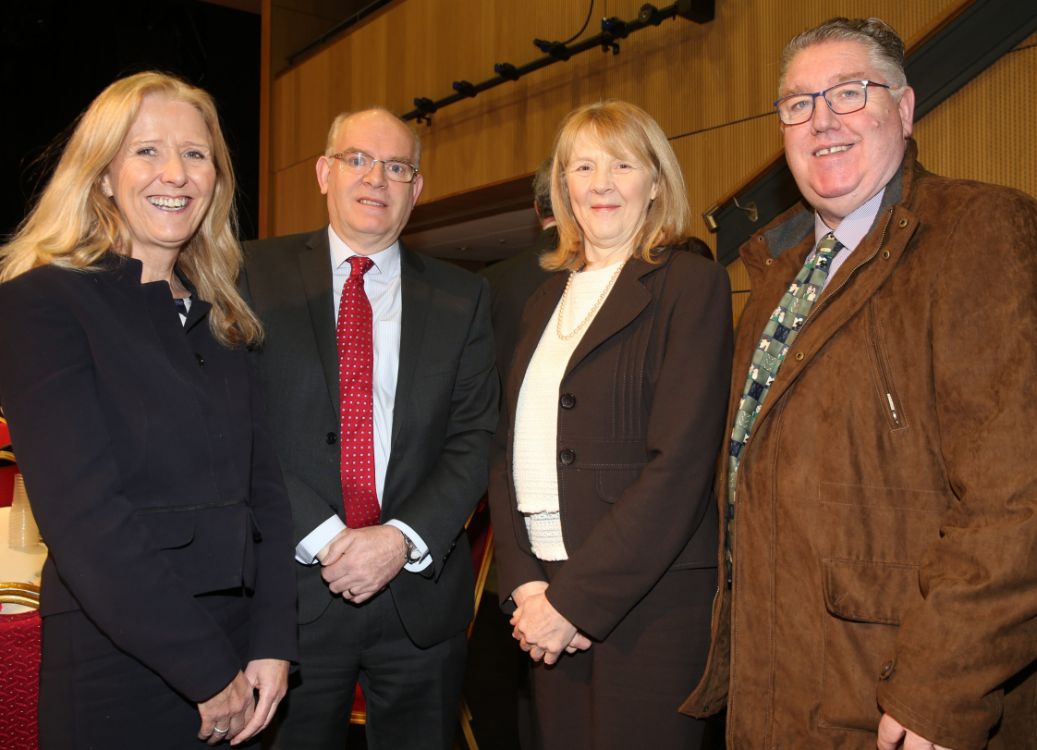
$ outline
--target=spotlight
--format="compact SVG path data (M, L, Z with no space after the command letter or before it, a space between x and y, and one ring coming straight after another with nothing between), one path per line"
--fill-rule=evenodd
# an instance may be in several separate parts
M477 93L473 84L465 79L460 81L454 81L452 84L453 89L462 96L471 98L476 96Z
M516 81L519 79L520 75L516 67L510 63L504 62L506 63L496 63L494 66L494 72L502 78L511 81Z
M648 24L656 26L660 25L663 19L661 14L658 8L651 4L646 3L639 9L638 20L644 24Z

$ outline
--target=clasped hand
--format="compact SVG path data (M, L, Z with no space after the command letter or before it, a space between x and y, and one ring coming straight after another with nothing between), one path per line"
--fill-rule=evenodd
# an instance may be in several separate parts
M513 627L513 636L534 661L543 660L545 664L551 665L557 661L563 651L569 653L590 648L592 642L554 608L545 595L548 585L545 581L531 581L517 588L512 595L517 607L510 621Z
M317 556L323 567L322 574L331 591L356 604L365 602L386 586L402 569L406 561L406 546L402 532L394 526L376 525L357 529L344 528Z

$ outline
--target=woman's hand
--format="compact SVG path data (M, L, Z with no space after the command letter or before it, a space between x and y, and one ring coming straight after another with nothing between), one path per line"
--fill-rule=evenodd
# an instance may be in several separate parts
M254 711L254 701L251 686L242 672L238 672L233 680L222 690L211 698L197 705L201 718L201 724L198 738L213 746L228 738L233 738L249 723Z
M522 649L530 653L531 658L535 661L543 659L544 663L550 665L555 663L562 652L572 643L577 634L577 629L551 605L544 593L532 593L523 597L523 602L516 610L510 621L513 626L513 634Z
M517 607L521 607L527 597L534 594L541 594L547 589L548 585L547 581L537 580L533 580L525 583L517 587L512 593L511 597Z
M246 679L258 695L255 711L250 722L243 727L239 733L231 738L230 745L237 745L248 740L266 728L276 713L279 703L286 693L289 661L277 659L259 659L248 662L244 674Z

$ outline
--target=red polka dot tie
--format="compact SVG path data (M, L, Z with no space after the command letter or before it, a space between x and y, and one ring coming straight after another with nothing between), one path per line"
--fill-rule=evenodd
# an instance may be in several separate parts
M373 439L372 374L373 365L371 305L364 291L363 276L374 264L368 257L354 256L349 258L351 273L343 287L337 323L337 345L339 357L340 431L340 477L347 525L352 529L379 523L380 509L376 493Z

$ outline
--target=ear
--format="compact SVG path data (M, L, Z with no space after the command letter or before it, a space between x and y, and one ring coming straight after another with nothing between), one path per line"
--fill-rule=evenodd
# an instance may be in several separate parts
M315 166L317 179L321 194L326 195L328 191L330 170L332 166L331 161L328 157L322 155L317 161Z
M902 124L902 130L905 138L911 136L913 129L913 117L915 102L915 94L913 90L910 86L906 86L902 94L898 103L898 110Z
M110 198L113 197L113 191L111 187L109 175L106 172L101 178L100 183L100 187L102 192L105 196Z
M650 201L654 201L656 199L658 191L658 178L652 184L650 195Z
M423 174L418 173L412 183L412 208L417 202L423 188Z

